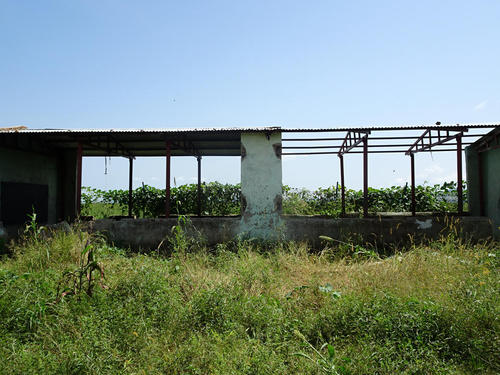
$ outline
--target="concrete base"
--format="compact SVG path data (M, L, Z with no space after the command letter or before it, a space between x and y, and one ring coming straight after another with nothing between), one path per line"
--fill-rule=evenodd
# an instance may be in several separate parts
M358 242L358 241L375 243L379 245L395 245L409 242L411 237L417 242L426 239L436 239L446 233L451 224L465 237L476 241L493 237L493 227L491 222L488 218L480 217L467 217L457 218L435 217L359 218L345 218L339 219L291 216L282 216L282 226L276 230L276 237L282 240L301 241L307 241L314 247L322 246L319 236L324 235L338 240ZM86 224L90 230L102 233L111 242L118 246L147 250L156 249L162 240L171 235L171 228L177 224L177 218L166 219L122 219L118 220L108 219L98 220ZM240 217L219 217L217 218L191 218L191 224L188 228L188 234L201 235L209 245L237 239L239 235L240 225Z

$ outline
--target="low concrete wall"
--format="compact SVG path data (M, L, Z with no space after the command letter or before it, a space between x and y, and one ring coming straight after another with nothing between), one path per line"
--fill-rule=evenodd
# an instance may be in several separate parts
M319 236L323 235L336 239L358 239L364 242L376 243L381 245L388 244L395 244L408 242L412 239L417 242L427 239L437 239L442 235L447 233L450 226L455 227L464 237L476 240L486 239L493 236L493 229L490 219L482 217L463 217L459 218L433 217L355 218L328 219L323 218L286 217L286 239L296 241L308 241L315 245L320 245Z
M145 249L149 250L158 248L159 244L172 233L172 229L177 223L177 218L135 219L126 219L102 219L87 223L88 228L95 232L99 232L105 236L109 241L118 246L129 247L135 249ZM220 217L218 218L194 218L190 219L191 225L187 225L188 235L195 236L199 235L210 245L231 240L235 238L239 229L240 217Z
M316 247L322 245L319 236L323 235L342 240L350 239L374 242L381 244L395 244L408 242L411 237L418 241L425 239L436 239L445 232L451 222L465 236L474 240L486 239L492 237L493 229L491 221L483 217L469 217L455 218L433 217L361 218L345 218L339 219L307 217L282 216L282 226L278 228L276 237L283 240L306 241ZM100 232L106 236L109 241L119 246L129 247L135 249L156 249L162 240L171 235L171 228L177 224L175 217L166 219L106 219L94 221L87 224L93 231ZM232 240L245 235L239 233L240 227L240 217L226 217L222 218L191 218L191 225L187 232L192 235L201 235L209 245Z

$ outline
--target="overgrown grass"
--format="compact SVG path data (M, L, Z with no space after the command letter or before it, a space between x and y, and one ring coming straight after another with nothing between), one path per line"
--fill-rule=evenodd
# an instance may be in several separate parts
M466 244L451 236L426 246L414 246L402 253L381 259L374 253L349 252L335 247L313 254L305 244L283 243L267 248L244 242L220 245L213 249L206 249L183 237L181 231L170 243L171 256L159 254L133 254L108 246L100 239L74 229L69 233L57 232L50 236L30 237L13 246L13 255L0 261L0 374L78 374L82 373L169 374L295 374L496 373L500 372L499 305L499 248L498 243ZM78 268L90 240L94 245L94 254L104 269L106 289L96 284L91 297L84 290L61 298L58 289L65 272Z

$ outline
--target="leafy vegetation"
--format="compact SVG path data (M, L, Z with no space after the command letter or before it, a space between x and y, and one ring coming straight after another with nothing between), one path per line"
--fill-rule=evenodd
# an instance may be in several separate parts
M373 250L361 252L359 245L338 243L325 236L325 249L319 253L312 253L306 244L280 243L265 246L247 242L225 243L209 249L186 237L181 224L173 229L171 238L166 241L165 253L133 254L109 246L98 236L90 235L75 228L65 231L30 234L10 248L13 255L0 261L0 374L115 374L368 374L422 373L431 374L499 373L500 367L499 243L473 244L462 242L452 234L428 245L414 246L385 258ZM83 283L81 292L62 294L57 290L68 274L93 262L99 267L93 292L87 293L87 284Z
M294 189L284 185L283 211L290 214L321 215L337 217L341 214L341 190L339 185L327 188L320 188L312 192L306 189ZM419 185L415 187L416 211L421 212L452 212L457 210L457 182L446 182L440 185ZM409 212L411 208L411 189L408 185L377 189L369 188L368 192L369 212ZM346 212L359 213L363 210L364 199L362 190L345 189ZM463 199L467 203L467 190L464 182Z
M339 186L326 188L320 188L314 191L303 189L295 189L285 185L283 189L283 210L284 214L301 215L320 215L338 217L341 212L341 194ZM82 194L82 214L99 218L116 215L125 215L128 211L128 190L112 190L106 191L85 187ZM240 215L240 185L223 184L216 182L202 184L202 215L221 216L219 215ZM452 212L457 210L457 191L455 181L439 185L421 185L416 187L416 210L422 212ZM411 192L409 185L378 189L369 188L369 211L374 212L410 212ZM138 217L156 217L164 214L165 200L165 190L145 185L133 191L133 214ZM170 204L173 212L182 215L197 214L197 184L189 184L172 188ZM363 202L363 192L350 189L346 189L346 212L357 213L362 212ZM468 194L464 188L464 203Z
M111 190L105 191L88 187L82 187L82 214L94 216L98 218L115 215L125 215L128 211L128 203L129 197L128 190ZM240 185L223 184L216 182L202 183L202 190L203 214L212 216L235 215L240 214ZM156 217L165 214L165 190L145 185L133 190L133 214L138 217ZM197 184L187 184L171 188L171 199L170 206L173 212L181 215L197 213Z

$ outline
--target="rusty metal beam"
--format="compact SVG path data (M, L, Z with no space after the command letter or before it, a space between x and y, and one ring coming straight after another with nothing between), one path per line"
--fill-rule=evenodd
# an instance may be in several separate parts
M364 198L363 205L363 215L365 218L368 217L368 141L367 134L363 139L363 194Z
M461 136L460 134L456 136L457 144L457 191L458 199L457 203L458 207L457 207L459 215L463 215L463 198L462 175L462 151L461 140Z
M283 146L282 149L333 149L340 148L340 145L320 145L316 146ZM413 144L402 144L398 143L396 144L370 144L368 148L383 148L388 147L386 148L397 147L406 147L413 146ZM358 144L352 148L362 148L364 145ZM452 146L456 145L456 143L447 143L446 146ZM462 145L471 144L474 142L462 142ZM370 136L370 141L373 140Z
M344 164L343 155L339 155L340 165L340 169L341 189L341 212L342 216L345 216L346 212L345 197L345 187L344 168Z
M108 133L105 140L106 146L101 146L101 139L99 135L97 136L97 140L90 136L85 137L79 136L69 136L70 140L76 141L80 144L84 145L88 149L93 149L100 150L106 152L110 156L121 156L129 158L133 156L132 152L127 149L116 140L112 140L112 136ZM110 141L115 143L115 147L110 147ZM54 142L49 142L50 143L56 143ZM121 151L120 153L119 148Z
M411 210L412 216L416 216L416 206L415 185L415 165L414 154L410 152L411 168L411 172L410 170L411 176Z
M124 156L132 157L132 155L131 151L121 144L113 135L108 133L107 136L110 139L115 143L116 147L116 149L120 148L125 155Z
M337 154L338 156L338 152L295 152L293 153L284 153L280 154L283 156L292 155L328 155ZM377 154L398 153L405 154L407 150L380 150L370 151L369 149L368 153L371 154ZM421 152L443 152L456 151L456 148L447 148L447 149L425 150ZM363 151L351 151L348 153L353 154L363 154Z
M322 141L343 141L346 137L334 137L332 138L283 138L281 142L295 142L304 141L308 142L313 141L311 142ZM414 140L416 136L370 136L370 140ZM464 134L463 137L475 137L480 138L489 133L483 133L479 134Z
M370 133L370 131L349 131L346 135L342 143L338 152L338 155L342 155L348 152L358 145L362 143L367 138Z
M491 139L487 139L480 141L480 143L477 148L477 152L480 153L490 150L500 148L500 133L496 133Z
M171 143L170 141L166 141L166 194L165 211L165 215L167 219L170 215L170 207L171 185L170 187L171 181L170 175L171 173Z
M432 149L432 147L444 144L452 140L457 139L457 134L450 134L450 132L457 132L452 128L443 128L441 129L429 129L425 130L423 134L417 138L417 139L410 148L406 151L406 155L410 155L410 153L415 153L424 151ZM462 134L467 131L467 129L463 129L458 132L458 134ZM434 130L438 133L434 135L432 133ZM434 141L433 142L433 138L438 140Z
M134 160L131 156L129 159L129 180L128 201L128 216L132 218L133 206L133 160Z

